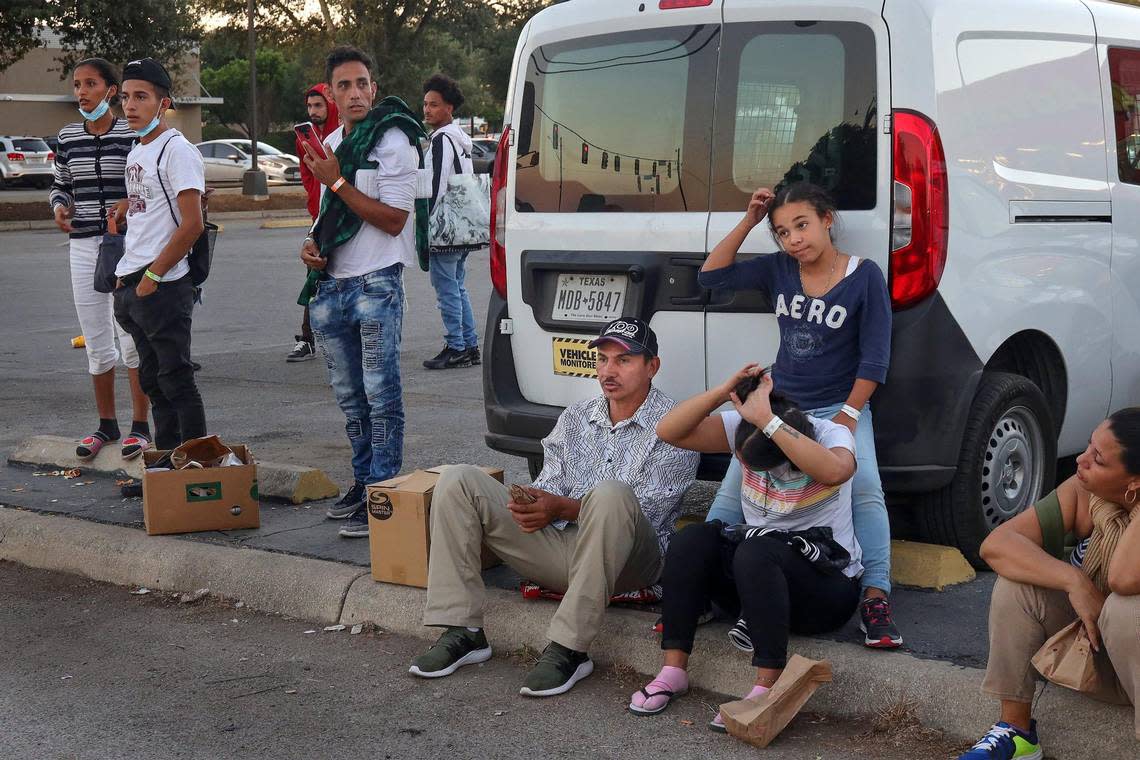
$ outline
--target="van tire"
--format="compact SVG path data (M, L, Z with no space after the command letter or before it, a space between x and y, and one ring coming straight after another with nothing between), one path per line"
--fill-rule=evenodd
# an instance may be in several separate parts
M975 568L988 569L980 554L981 544L993 528L1030 506L1054 485L1057 454L1057 437L1048 402L1039 388L1024 376L1001 372L985 372L974 399L964 433L956 474L949 485L923 496L916 514L919 530L928 541L957 547Z
M529 455L526 457L527 461L529 474L532 482L536 480L543 469L544 461L544 455L540 454L535 455Z

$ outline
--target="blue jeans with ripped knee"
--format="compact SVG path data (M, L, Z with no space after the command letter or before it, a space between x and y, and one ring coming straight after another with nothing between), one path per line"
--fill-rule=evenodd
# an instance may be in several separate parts
M871 410L868 404L863 410L855 430L857 469L852 482L853 525L856 538L861 547L864 572L861 579L863 589L874 588L890 593L891 548L889 519L878 469ZM744 522L741 501L742 474L739 462L734 456L705 520L719 519L728 524ZM818 418L830 420L840 411L842 403L807 412Z
M330 383L340 407L346 417L346 430L353 452L352 462L355 481L362 483L371 483L394 477L401 470L405 421L399 363L404 305L401 263L356 277L320 279L309 305L311 327L327 363Z

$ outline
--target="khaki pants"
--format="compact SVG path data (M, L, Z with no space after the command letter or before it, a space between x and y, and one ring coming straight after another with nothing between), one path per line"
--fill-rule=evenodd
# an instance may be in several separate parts
M1019 583L999 577L993 590L989 620L989 657L982 692L999 699L1027 703L1032 702L1039 675L1031 663L1032 658L1048 638L1078 618L1065 592ZM1140 680L1140 596L1123 596L1111 593L1106 600L1098 622L1102 646L1099 656L1106 659L1098 670L1103 676L1111 673L1099 692L1088 695L1098 700L1120 704L1134 704ZM1140 713L1137 713L1136 734L1140 740Z
M603 614L613 594L639 589L656 582L664 565L655 531L642 513L632 489L623 483L606 480L584 496L578 521L561 531L551 526L527 535L517 526L507 508L509 490L475 466L448 467L436 482L431 509L431 540L425 625L482 627L485 590L481 575L480 546L482 541L521 576L554 590L566 592L548 628L547 638L575 651L586 651L600 629Z

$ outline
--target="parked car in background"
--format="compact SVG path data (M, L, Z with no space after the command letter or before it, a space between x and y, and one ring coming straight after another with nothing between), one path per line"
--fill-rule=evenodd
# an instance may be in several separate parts
M208 141L200 143L196 146L202 154L206 181L212 184L233 182L239 184L242 180L242 175L252 167L250 140L233 139ZM300 182L299 160L295 155L287 154L264 142L258 141L258 167L266 173L268 182L272 184L296 184Z
M491 173L498 145L497 140L476 138L472 142L472 156L473 168L475 173Z
M0 136L0 187L20 182L40 188L49 188L53 179L53 163L55 154L45 141L39 137L17 136Z

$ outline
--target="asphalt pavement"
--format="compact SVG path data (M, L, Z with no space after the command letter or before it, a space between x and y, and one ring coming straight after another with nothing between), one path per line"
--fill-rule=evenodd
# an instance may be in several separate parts
M604 667L562 697L536 701L517 694L534 652L499 652L485 665L466 667L450 678L427 682L407 675L408 662L424 650L424 642L374 630L327 632L318 624L250 612L236 600L207 599L192 605L166 594L131 595L130 590L0 562L0 595L4 600L0 637L7 655L0 666L0 743L6 760L153 758L399 758L641 758L756 757L757 750L730 737L711 733L705 726L723 696L691 691L656 718L634 717L625 710L630 692L644 684L636 674ZM772 760L877 758L883 760L955 758L955 746L899 720L861 723L837 720L805 712L763 754Z

